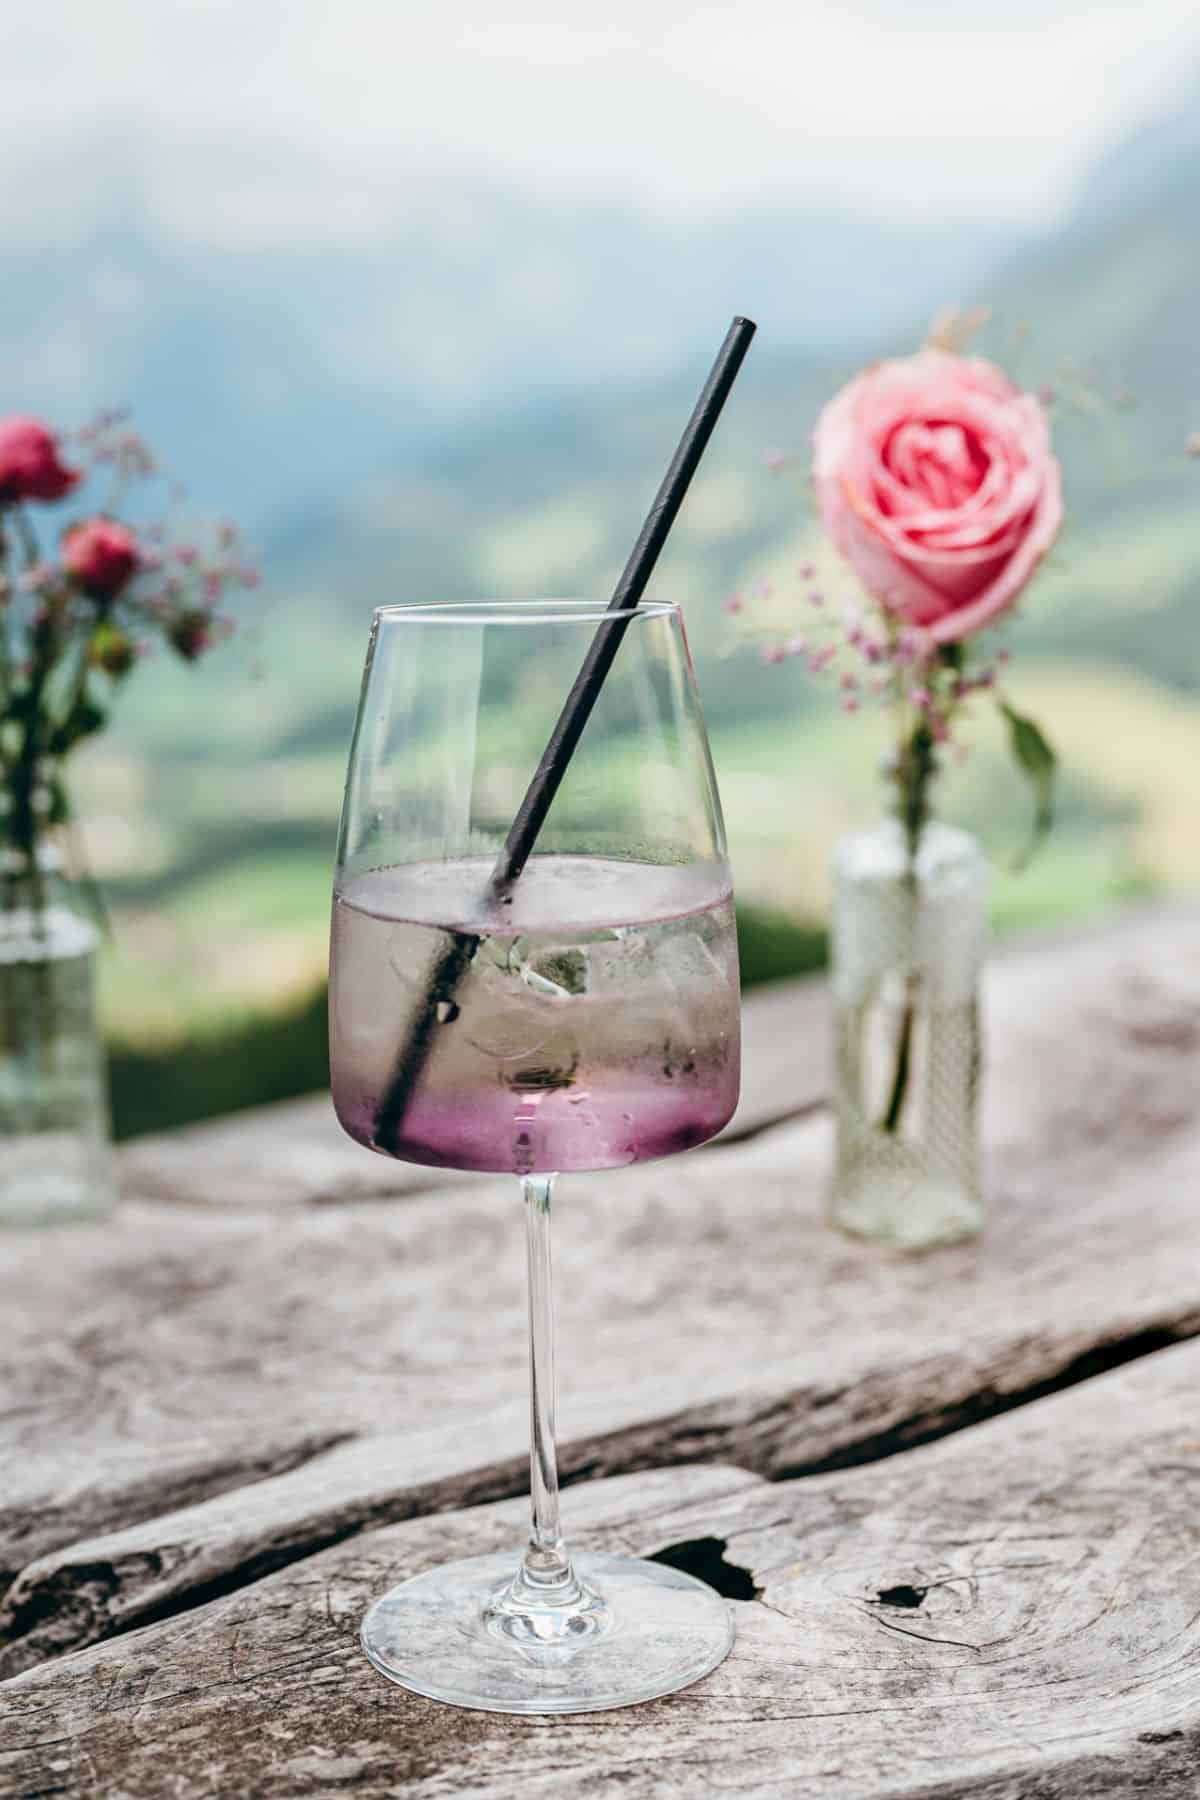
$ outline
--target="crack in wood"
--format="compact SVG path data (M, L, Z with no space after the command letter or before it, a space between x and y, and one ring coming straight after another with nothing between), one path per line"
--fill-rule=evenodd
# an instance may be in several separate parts
M726 1556L727 1540L721 1537L709 1536L669 1545L652 1554L648 1559L692 1575L727 1598L748 1601L758 1598L759 1593L750 1571L728 1560Z
M823 1457L790 1463L772 1471L772 1479L789 1480L878 1462L956 1433L1119 1368L1200 1334L1200 1313L1187 1315L1173 1324L1140 1331L1100 1344L1071 1359L1052 1375L1007 1393L987 1389L952 1407L927 1413L917 1412L885 1431L850 1443Z
M915 1609L923 1605L929 1591L929 1586L916 1586L902 1583L878 1590L875 1600L878 1604L905 1609Z

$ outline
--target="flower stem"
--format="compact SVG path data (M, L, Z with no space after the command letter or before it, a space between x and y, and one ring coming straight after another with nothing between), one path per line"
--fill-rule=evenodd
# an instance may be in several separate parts
M902 1015L897 1044L895 1069L887 1108L880 1122L880 1129L889 1134L895 1134L899 1127L908 1085L911 1056L911 1048L915 1019L915 1006L911 996L906 1002Z
M905 837L906 861L903 882L914 921L919 903L919 893L916 863L923 831L928 818L930 784L936 771L935 740L924 717L919 715L911 731L901 742L895 766L899 814ZM879 1130L894 1136L900 1129L909 1086L917 994L917 978L911 971L906 978L906 997L897 1038L893 1076L887 1104L879 1121Z

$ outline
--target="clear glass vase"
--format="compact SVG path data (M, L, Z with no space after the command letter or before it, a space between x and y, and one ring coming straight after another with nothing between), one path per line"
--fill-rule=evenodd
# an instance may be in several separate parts
M58 848L44 844L33 859L18 851L0 852L0 1226L52 1223L104 1214L114 1201L105 1064L95 1016L95 960L100 935L75 883L67 878Z
M831 957L835 1071L836 1157L830 1200L832 1222L850 1233L916 1251L974 1236L983 1223L978 1116L981 1050L978 988L987 931L988 866L972 835L936 822L924 825L914 858L899 819L843 839L834 851Z

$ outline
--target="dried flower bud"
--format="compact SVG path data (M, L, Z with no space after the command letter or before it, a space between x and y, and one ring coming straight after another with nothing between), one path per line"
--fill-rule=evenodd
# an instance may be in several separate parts
M211 620L208 614L198 611L187 611L178 615L167 627L166 635L172 646L185 661L191 662L196 660L211 646L212 640Z
M87 658L90 665L117 679L127 674L137 660L137 648L126 632L107 620L100 624L93 633L88 645Z
M926 336L926 347L958 355L968 347L973 336L990 321L992 314L989 306L966 308L951 303L938 310Z

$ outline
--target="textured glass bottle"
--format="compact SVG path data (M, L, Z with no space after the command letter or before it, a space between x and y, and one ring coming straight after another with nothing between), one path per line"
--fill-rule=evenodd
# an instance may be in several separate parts
M832 983L835 1055L836 1160L830 1200L832 1221L850 1233L918 1250L973 1236L983 1223L977 1112L980 1063L979 977L986 940L987 863L975 838L960 830L929 822L921 832L914 858L899 818L890 818L874 828L842 839L833 857Z
M105 1213L113 1202L105 1072L94 1009L94 966L99 934L75 887L64 875L61 853L54 847L42 846L33 864L23 852L0 852L0 1225L53 1223Z

